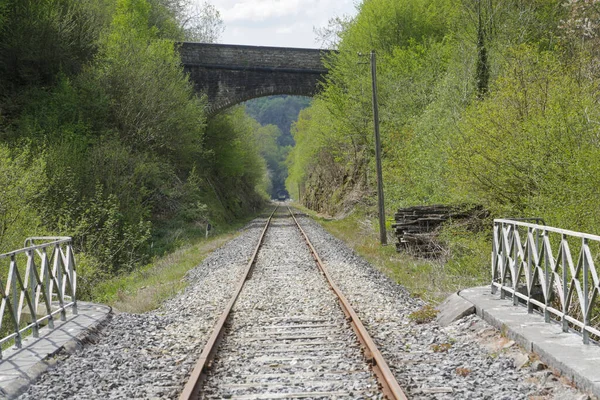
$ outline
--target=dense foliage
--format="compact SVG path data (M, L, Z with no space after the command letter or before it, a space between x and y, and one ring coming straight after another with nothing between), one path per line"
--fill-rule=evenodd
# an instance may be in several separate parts
M369 60L356 55L376 50L378 59L378 80L385 191L388 214L398 207L434 203L459 204L481 204L495 217L543 217L548 224L597 234L600 218L600 145L598 138L600 116L598 54L600 2L583 0L555 1L482 0L478 1L444 0L364 0L355 19L342 24L334 43L338 43L339 53L330 58L331 71L324 92L302 113L293 133L296 144L288 160L290 173L287 183L293 197L299 197L311 208L332 213L349 210L357 203L374 204L375 177ZM447 235L450 246L456 248L480 247L479 254L489 253L489 241L460 230Z
M241 107L207 122L205 115L205 100L197 96L182 70L175 41L200 38L205 33L211 41L223 26L214 8L202 9L195 24L182 0L0 0L0 252L20 248L26 236L53 235L72 235L75 239L84 291L100 279L130 270L146 262L151 255L177 245L185 234L203 232L208 221L217 226L257 210L266 194L267 186L265 162L258 144L262 134L259 124L245 115Z
M378 83L384 158L384 174L388 208L406 205L434 203L483 203L494 215L541 216L552 224L594 232L600 213L596 210L599 160L597 137L598 117L597 25L600 20L595 2L573 0L565 3L541 1L490 1L466 2L454 0L367 0L360 5L358 15L339 32L339 52L329 60L332 68L325 90L301 116L293 132L297 144L290 157L289 188L305 187L304 201L315 208L334 212L363 198L357 192L373 194L374 170L369 65L357 53L367 54L374 48L378 57Z

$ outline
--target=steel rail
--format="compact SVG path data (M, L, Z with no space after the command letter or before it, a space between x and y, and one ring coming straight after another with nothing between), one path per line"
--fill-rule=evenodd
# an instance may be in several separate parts
M325 267L316 250L310 241L307 235L300 225L295 216L289 207L287 207L289 212L305 240L316 263L333 291L339 299L342 309L345 314L363 347L367 361L371 364L373 370L382 388L383 393L388 399L399 400L407 400L407 398L394 376L379 350L372 339L349 302L334 282L328 271Z
M383 357L349 302L334 282L304 230L302 228L289 207L287 207L289 213L304 238L319 269L326 279L330 287L339 299L342 309L356 334L360 342L367 360L380 383L383 394L390 400L407 400L406 396L396 380ZM250 277L255 264L257 255L263 242L265 234L269 227L272 217L278 209L278 205L269 217L262 232L257 245L242 277L238 283L233 296L217 322L209 339L203 350L193 371L179 398L181 400L187 400L195 398L199 395L203 383L206 378L206 371L215 355L219 344L224 334L224 326L233 307L243 288L245 282Z
M230 313L239 295L255 264L258 252L263 242L265 234L270 224L272 218L279 206L276 206L267 221L260 236L259 240L242 276L237 285L234 294L217 322L210 337L201 354L199 359L188 380L179 398L181 400L189 400L197 397L203 382L206 377L206 370L213 358L224 333L224 327Z

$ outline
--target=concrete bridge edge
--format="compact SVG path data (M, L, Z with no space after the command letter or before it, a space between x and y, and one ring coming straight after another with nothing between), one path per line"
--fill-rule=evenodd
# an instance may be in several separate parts
M101 317L88 326L83 329L76 335L65 342L61 345L55 347L50 351L41 359L29 367L25 373L25 376L22 375L7 385L0 388L0 399L14 399L27 391L30 385L34 383L39 377L58 362L57 356L61 354L73 354L84 347L86 343L93 342L95 338L99 333L109 322L114 314L111 306L78 301L77 305L81 311L87 306L100 306L108 309ZM62 327L69 322L69 319L61 324ZM0 364L4 361L5 360L0 360ZM50 335L52 331L46 333Z
M474 306L476 314L485 321L496 328L509 339L513 340L528 352L534 354L552 369L570 380L581 390L586 391L600 398L600 375L598 371L598 360L600 360L600 346L592 344L587 345L583 344L581 336L573 332L564 333L558 323L546 323L541 315L528 313L525 306L514 306L509 299L500 299L499 294L492 295L490 285L461 290L457 295Z

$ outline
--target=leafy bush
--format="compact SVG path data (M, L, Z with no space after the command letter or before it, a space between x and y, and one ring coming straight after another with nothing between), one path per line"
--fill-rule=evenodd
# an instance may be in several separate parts
M43 159L37 157L27 148L21 151L12 151L6 146L0 143L0 253L22 248L25 237L42 235L46 233L39 214L34 206L43 190L45 184L44 165Z
M496 215L517 216L540 216L553 225L579 230L595 230L598 222L597 194L600 151L597 134L597 122L600 111L597 101L597 82L589 80L578 80L569 66L563 66L552 52L539 52L528 46L520 46L513 51L508 61L512 67L495 84L489 98L469 108L459 128L452 160L454 182L460 196L485 203Z

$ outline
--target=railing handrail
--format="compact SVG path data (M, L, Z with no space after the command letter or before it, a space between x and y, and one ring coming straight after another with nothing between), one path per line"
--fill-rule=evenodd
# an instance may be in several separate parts
M600 242L600 236L592 234L585 233L552 227L551 226L534 224L516 220L517 219L494 219L494 223L500 223L509 224L550 232L592 240Z
M35 250L46 247L54 246L54 245L66 243L72 241L72 237L30 237L25 240L25 247L20 249L5 253L0 255L0 259L5 258L9 258L15 255L25 253L29 251ZM28 241L32 242L36 240L53 240L50 242L44 243L37 245L26 246Z
M560 322L564 333L577 328L585 344L589 343L592 334L597 341L600 336L600 326L592 325L591 313L600 301L600 278L594 262L593 250L597 247L589 247L593 243L600 244L600 236L510 219L494 219L492 257L492 274L491 289L494 294L499 288L502 299L508 294L512 296L513 304L518 305L520 300L527 303L528 312L532 313L536 309L544 314L545 322L552 323L552 317ZM573 257L569 239L580 239L580 248L577 258ZM528 232L522 232L518 228L526 228ZM550 233L556 238L551 240Z
M505 217L504 219L517 221L524 222L532 222L539 225L546 225L546 224L543 218L537 217Z
M68 240L72 240L72 237L66 236L39 236L37 237L28 237L24 242L24 247L30 247L26 244L31 243L32 246L34 241L43 240L48 241L46 240L57 241Z

